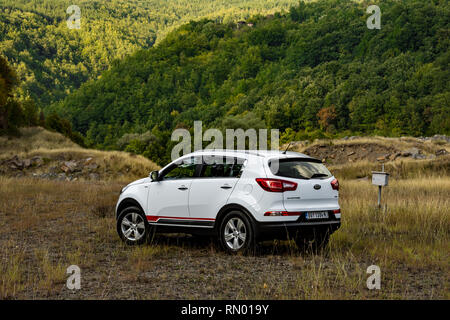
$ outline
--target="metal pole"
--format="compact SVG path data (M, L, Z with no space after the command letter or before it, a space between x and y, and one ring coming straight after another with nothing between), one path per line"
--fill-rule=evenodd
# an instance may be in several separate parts
M381 208L381 196L382 186L378 186L378 207Z
M381 208L381 200L382 186L379 186L378 195L378 207ZM382 172L384 172L384 163L382 163Z

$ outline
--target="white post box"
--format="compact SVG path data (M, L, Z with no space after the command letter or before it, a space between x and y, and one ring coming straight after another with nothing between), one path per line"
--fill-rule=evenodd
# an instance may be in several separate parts
M387 186L388 184L388 179L389 173L384 172L372 171L372 183L373 185L382 186Z
M389 173L384 172L384 164L382 168L383 171L372 171L372 184L378 186L378 207L381 208L381 199L382 187L388 185L388 181Z

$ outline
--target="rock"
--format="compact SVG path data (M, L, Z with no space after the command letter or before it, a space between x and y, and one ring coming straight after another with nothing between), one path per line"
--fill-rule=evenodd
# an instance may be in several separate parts
M412 154L410 155L418 154L422 153L421 152L418 148L414 147L409 149L406 151Z
M23 165L25 168L29 168L31 165L31 160L29 159L24 159L23 161Z
M432 141L447 141L445 142L450 143L450 136L442 135L437 135L437 134L432 137L431 138Z
M349 153L348 152L347 156L350 156L355 154L355 152L353 151Z
M389 158L392 160L396 160L400 155L401 157L401 152L399 152L392 154L393 155Z
M411 153L405 151L401 153L402 158L403 157L407 157L411 156Z
M391 154L389 153L384 155L383 155L376 158L377 161L385 161L389 160L389 158Z
M24 165L22 161L19 159L17 155L16 155L8 161L10 165L10 168L15 169L22 169Z
M435 153L436 156L440 156L448 154L449 153L445 150L447 149L439 149L441 150L437 150Z
M418 157L416 156L420 154L421 154L421 150L415 147L414 147L402 152L401 156L402 155L404 157L408 157L410 156L414 158Z
M416 154L412 155L413 159L426 159L426 156L422 154Z
M90 173L89 176L90 180L99 180L100 178L99 174L95 173Z
M91 157L89 157L84 160L84 165L86 165L90 164L93 160L93 158Z
M60 166L61 170L65 172L65 173L69 173L81 170L78 167L78 166L77 162L72 160L73 161L66 161Z
M53 174L56 175L58 171L59 171L57 166L53 166L49 168L48 171L49 174Z
M85 167L89 170L95 170L100 166L95 163L91 163Z
M36 166L38 167L42 165L43 164L43 160L42 157L38 156L34 156L36 157L31 158L31 164Z

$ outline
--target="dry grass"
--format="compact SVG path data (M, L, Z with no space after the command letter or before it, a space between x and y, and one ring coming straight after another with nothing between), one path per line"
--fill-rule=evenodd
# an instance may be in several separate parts
M153 244L139 247L126 247L119 239L116 233L113 212L116 199L122 184L114 182L61 182L30 179L0 178L0 297L9 299L32 298L92 298L179 299L183 298L228 299L329 299L379 298L384 299L449 299L449 279L450 177L392 180L382 195L388 209L379 211L376 207L376 188L367 181L342 180L341 204L343 215L343 227L332 236L329 249L318 255L299 253L291 241L263 242L254 256L227 256L212 241L182 235L158 236ZM82 290L72 292L65 287L65 269L72 264L80 266L82 274ZM382 289L370 291L366 288L367 266L377 264L382 271Z
M26 154L31 151L36 150L66 149L68 148L77 150L82 148L59 133L48 131L40 127L32 127L28 128L21 128L20 131L21 135L19 138L15 137L0 136L0 148L1 152L0 159L6 158L10 158L15 155L22 154Z
M35 156L40 156L45 160L45 164L38 168L32 168L32 172L36 174L47 173L52 166L58 166L59 161L80 160L92 157L99 166L98 172L102 180L128 182L147 176L152 171L160 168L157 164L142 156L119 151L104 151L89 149L85 149L75 144L65 137L58 133L51 132L39 127L25 128L20 129L22 136L19 138L0 137L0 160L7 159L17 156L21 159L29 159ZM30 171L27 175L32 175ZM79 180L83 180L82 176Z
M398 150L407 150L416 147L423 150L426 153L433 154L440 149L445 149L450 153L450 145L444 141L434 141L430 140L424 141L420 139L412 137L405 137L395 138L376 136L359 137L349 140L339 139L335 140L325 139L318 139L306 146L299 145L290 150L295 151L302 152L306 149L315 145L324 145L322 144L336 145L368 144L378 144L387 147L392 147Z
M291 241L266 242L260 245L254 256L230 256L223 253L214 241L182 235L159 235L151 245L128 247L121 242L116 233L114 210L119 191L127 182L145 176L157 166L147 159L121 152L105 152L80 148L61 136L38 128L24 129L22 138L13 140L0 137L1 158L8 158L15 154L24 159L39 155L46 159L44 170L57 161L94 157L108 181L56 181L28 178L0 177L0 299L85 299L89 298L108 299L390 299L449 299L450 167L450 157L446 156L431 160L397 160L386 164L386 171L391 173L390 185L383 191L383 200L387 206L380 210L376 208L377 190L368 179L356 179L370 176L370 171L379 169L379 165L363 161L330 167L341 182L342 227L332 236L329 248L318 255L300 253ZM415 138L392 139L377 137L351 140L349 143L375 142L406 149L418 142ZM81 291L71 291L66 288L66 268L74 264L81 268ZM374 264L381 268L381 290L368 290L366 286L366 268ZM444 144L427 143L428 153ZM342 140L331 143L348 143Z
M411 159L399 159L385 163L385 171L389 173L391 178L397 179L426 178L436 177L436 178L448 176L450 169L450 154L442 157L438 160L434 159L417 160ZM332 165L326 166L332 171L334 175L340 179L354 179L367 178L371 177L372 171L381 171L381 164L367 161L357 161L359 162L336 165Z

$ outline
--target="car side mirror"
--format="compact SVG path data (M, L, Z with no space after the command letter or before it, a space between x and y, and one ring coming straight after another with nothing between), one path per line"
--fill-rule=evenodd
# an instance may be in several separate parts
M156 169L156 171L152 171L150 174L150 177L152 181L158 181L159 179L159 173Z

